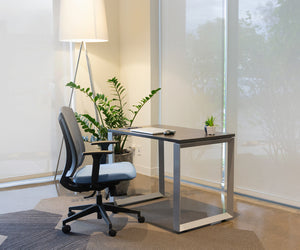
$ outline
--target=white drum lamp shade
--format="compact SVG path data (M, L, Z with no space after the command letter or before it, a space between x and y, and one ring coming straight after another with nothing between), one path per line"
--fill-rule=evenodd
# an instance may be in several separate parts
M105 7L104 0L60 0L60 24L59 37L60 41L77 42L108 42L108 35L107 28Z

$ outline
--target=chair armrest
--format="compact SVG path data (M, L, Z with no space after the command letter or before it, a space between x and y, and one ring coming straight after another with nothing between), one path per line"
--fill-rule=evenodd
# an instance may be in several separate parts
M100 160L104 155L111 154L114 152L110 150L100 150L98 151L91 151L83 152L83 155L90 155L93 157L92 174L91 179L91 183L93 188L96 188L98 181L99 172L100 166Z
M92 144L90 145L94 145L109 144L115 144L119 142L117 141L95 141L90 143Z
M83 152L83 155L90 155L95 156L99 155L100 156L104 154L111 154L114 152L110 150L102 150L100 151L93 151Z

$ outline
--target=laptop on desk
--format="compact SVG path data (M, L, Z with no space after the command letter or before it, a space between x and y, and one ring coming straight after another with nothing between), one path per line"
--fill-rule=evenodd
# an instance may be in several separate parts
M141 127L143 128L138 128L130 129L131 132L135 132L139 133L150 134L154 135L157 134L163 134L167 129L152 127Z

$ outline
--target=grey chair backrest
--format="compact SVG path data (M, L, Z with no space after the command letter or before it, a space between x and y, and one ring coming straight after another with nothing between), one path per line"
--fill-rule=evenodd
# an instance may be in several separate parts
M67 156L66 165L64 171L63 176L69 177L73 176L79 166L83 163L84 157L83 152L85 151L85 147L81 132L72 109L68 107L62 107L60 111L59 118L58 118L63 134L66 145Z

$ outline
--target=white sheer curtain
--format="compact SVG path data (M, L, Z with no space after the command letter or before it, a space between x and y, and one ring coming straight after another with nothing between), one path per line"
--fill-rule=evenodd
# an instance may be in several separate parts
M218 129L222 132L223 106L224 52L224 5L222 0L215 0L211 1L203 0L163 0L161 12L162 18L162 74L161 78L162 82L162 90L161 123L186 127L203 129L204 123L208 116L213 115L217 117L216 123L219 125ZM222 164L222 150L221 145L213 145L215 146L198 147L190 149L186 149L182 151L182 175L185 179L215 186L220 187ZM171 163L166 164L166 171L172 174ZM166 152L171 155L171 148L166 147ZM173 158L169 155L166 159Z
M236 133L235 189L237 192L291 205L300 207L300 166L300 113L297 109L300 105L300 70L300 18L299 14L300 0L236 0L228 1L228 29L225 30L227 37L223 38L223 1L187 0L162 0L162 7L162 108L162 123L197 128L203 128L203 122L208 115L215 115L222 130L222 110L226 110L227 131ZM221 147L199 148L183 152L183 174L186 178L213 185L220 181ZM167 164L167 172L172 172L171 164ZM228 57L223 58L224 48L229 49L225 51ZM223 63L226 67L223 80ZM167 153L171 154L170 148Z
M57 116L59 108L64 102L64 84L69 78L69 61L67 48L57 40L57 1L47 0L42 1L38 0L12 0L8 1L0 0L0 44L1 48L0 65L1 89L0 93L1 131L0 174L0 182L45 175L54 171L58 154L57 150L61 136L58 131Z
M300 40L300 18L299 14L300 4L298 0L283 1L279 0L239 0L239 6L230 6L238 11L239 19L238 29L231 32L238 34L237 73L237 81L228 82L232 84L228 99L233 100L227 109L234 112L229 130L235 131L237 135L236 170L236 191L300 207L300 186L299 182L300 170L299 164L300 160L300 113L298 109L300 105L300 86L299 82L300 76L300 52L299 48Z

